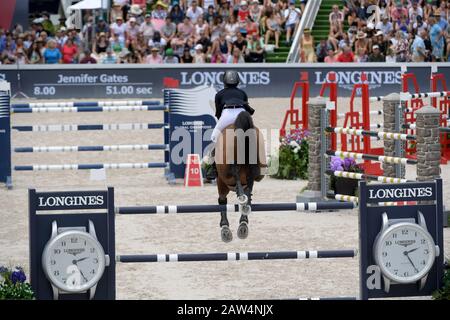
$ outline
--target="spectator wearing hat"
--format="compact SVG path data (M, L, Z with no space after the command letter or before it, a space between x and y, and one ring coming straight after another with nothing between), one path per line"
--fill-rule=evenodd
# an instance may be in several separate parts
M385 34L389 34L394 28L393 29L393 25L390 21L388 16L387 15L383 15L381 21L376 24L376 29L380 30Z
M55 32L55 28L52 21L51 22L49 13L45 12L41 14L43 19L42 24L43 30L44 30L51 36L53 36Z
M155 47L152 47L150 50L150 54L148 54L145 58L144 63L149 64L162 64L163 62L163 60L160 54L159 53L159 48Z
M143 11L140 5L138 4L132 4L129 11L129 15L134 18L135 18L135 23L139 25L140 25L144 22L144 18L142 15Z
M29 64L29 61L27 56L23 48L20 48L16 50L16 60L17 64L23 65L25 64Z
M108 48L106 52L106 56L104 56L102 60L102 64L117 64L118 60L117 57L114 52L111 48Z
M193 55L193 63L205 63L206 61L206 57L203 51L204 48L203 47L201 44L198 44L194 46L195 51Z
M60 51L56 46L57 44L55 40L51 39L47 41L47 47L44 51L43 56L45 65L46 64L56 64L61 63L62 59L62 55Z
M375 44L377 45L373 45L372 49L372 53L369 55L368 62L385 62L385 57L383 53L381 51L379 45Z
M301 13L300 9L296 8L295 5L295 0L289 0L289 6L286 10L285 8L283 15L284 15L284 19L286 32L286 44L290 45L291 43L291 36L294 32L295 29L299 22L301 17Z
M249 13L249 14L253 21L259 25L260 20L262 16L262 8L260 5L258 0L251 0L250 4Z
M99 17L95 28L95 33L98 34L102 32L107 33L109 33L109 27L104 18L103 17Z
M317 61L317 58L315 54L314 44L314 40L310 29L305 29L300 42L300 46L301 50L300 54L301 58L301 62L313 63Z
M250 12L249 10L248 3L246 0L242 0L240 3L237 15L237 19L239 24L240 24L241 28L244 27L246 21L247 15L248 17Z
M200 16L203 16L204 12L202 8L198 6L197 2L196 0L192 0L191 5L187 10L186 12L186 16L190 18L193 24L196 24L197 20Z
M85 49L84 51L84 55L82 59L81 59L79 63L82 64L97 64L97 60L96 59L92 57L91 51L89 49Z
M155 28L152 22L151 15L152 14L146 14L145 17L145 21L140 25L139 30L140 33L143 34L144 38L147 42L152 38L155 30Z
M171 9L168 15L171 19L174 24L177 25L183 22L184 18L184 13L179 4L174 4Z
M172 48L167 48L165 52L165 56L163 62L165 64L178 64L179 62L179 61L178 57L175 56Z
M127 40L131 42L132 41L137 39L137 36L140 30L140 26L137 23L137 21L135 17L131 17L128 22L127 21L126 28Z
M110 26L111 32L112 33L118 36L119 41L124 42L125 42L127 37L126 36L127 25L123 23L123 18L122 16L118 16L117 18L116 16L116 22L115 22Z
M330 28L336 28L339 32L343 32L343 28L344 16L343 12L340 11L338 5L333 5L332 10L332 11L329 15L329 20Z
M366 54L369 52L370 41L371 40L367 39L367 33L362 32L364 31L360 31L357 33L356 40L354 43L355 52L359 52L359 49L363 49Z
M97 54L106 53L106 49L108 48L110 43L106 36L106 32L102 32L98 34L98 36L95 41L94 46L94 52Z
M381 53L386 54L388 48L390 44L388 42L385 38L383 33L380 29L374 36L374 40L372 41L372 45L378 45Z
M73 64L77 62L78 52L78 47L74 44L72 39L68 38L61 50L62 56L62 62L65 64Z
M152 12L152 19L162 20L166 20L165 19L168 14L167 10L168 6L163 1L159 0L158 0L155 6L155 8Z

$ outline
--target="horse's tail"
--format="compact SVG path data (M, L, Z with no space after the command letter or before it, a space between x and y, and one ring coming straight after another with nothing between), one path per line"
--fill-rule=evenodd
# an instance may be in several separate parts
M238 164L253 165L257 165L258 145L257 135L257 131L254 125L253 120L251 116L247 111L243 111L237 116L235 123L235 130L239 132L237 132L237 158ZM245 159L242 156L242 151L244 150ZM244 142L244 149L242 150L242 142Z

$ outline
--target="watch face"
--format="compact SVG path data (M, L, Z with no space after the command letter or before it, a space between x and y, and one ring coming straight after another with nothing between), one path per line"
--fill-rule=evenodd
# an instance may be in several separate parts
M433 239L426 229L414 223L402 222L391 226L384 231L376 243L376 247L374 251L376 261L384 275L394 281L400 283L412 283L418 281L426 275L434 264L435 256L435 245Z
M84 292L93 286L100 280L105 268L105 256L103 248L96 239L86 232L74 230L70 230L62 233L49 241L44 249L42 258L43 268L47 277L51 283L63 291L70 292Z

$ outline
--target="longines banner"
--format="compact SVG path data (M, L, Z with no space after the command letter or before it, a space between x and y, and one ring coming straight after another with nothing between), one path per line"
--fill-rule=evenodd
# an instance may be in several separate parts
M0 66L0 80L6 80L12 83L12 95L21 92L31 98L44 99L79 98L117 99L130 98L141 99L162 98L162 89L168 85L177 85L181 88L192 88L201 85L211 85L217 89L222 88L221 76L226 69L238 69L241 80L241 87L248 93L249 97L290 97L294 82L307 75L311 86L310 96L318 95L321 87L330 72L336 72L339 87L338 96L350 96L354 84L361 83L361 75L364 71L368 77L371 95L378 96L401 91L401 72L415 73L420 92L430 92L430 74L434 71L445 74L450 73L450 64L440 64L288 64L251 64L229 65L185 65L167 66L131 65L78 65ZM412 93L413 82L409 81L409 86Z

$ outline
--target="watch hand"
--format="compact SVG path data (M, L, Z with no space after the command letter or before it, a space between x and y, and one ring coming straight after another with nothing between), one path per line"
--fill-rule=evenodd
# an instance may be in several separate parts
M88 282L88 279L86 278L81 270L82 269L78 269L80 273L86 282Z
M408 254L415 251L419 249L420 248L414 248L414 249L407 251L407 255Z
M404 254L408 259L411 264L414 268L417 273L419 272L417 268L416 268L414 264L410 258L407 251L405 251Z
M88 259L88 257L84 257L84 258L77 259L76 262L78 262Z

